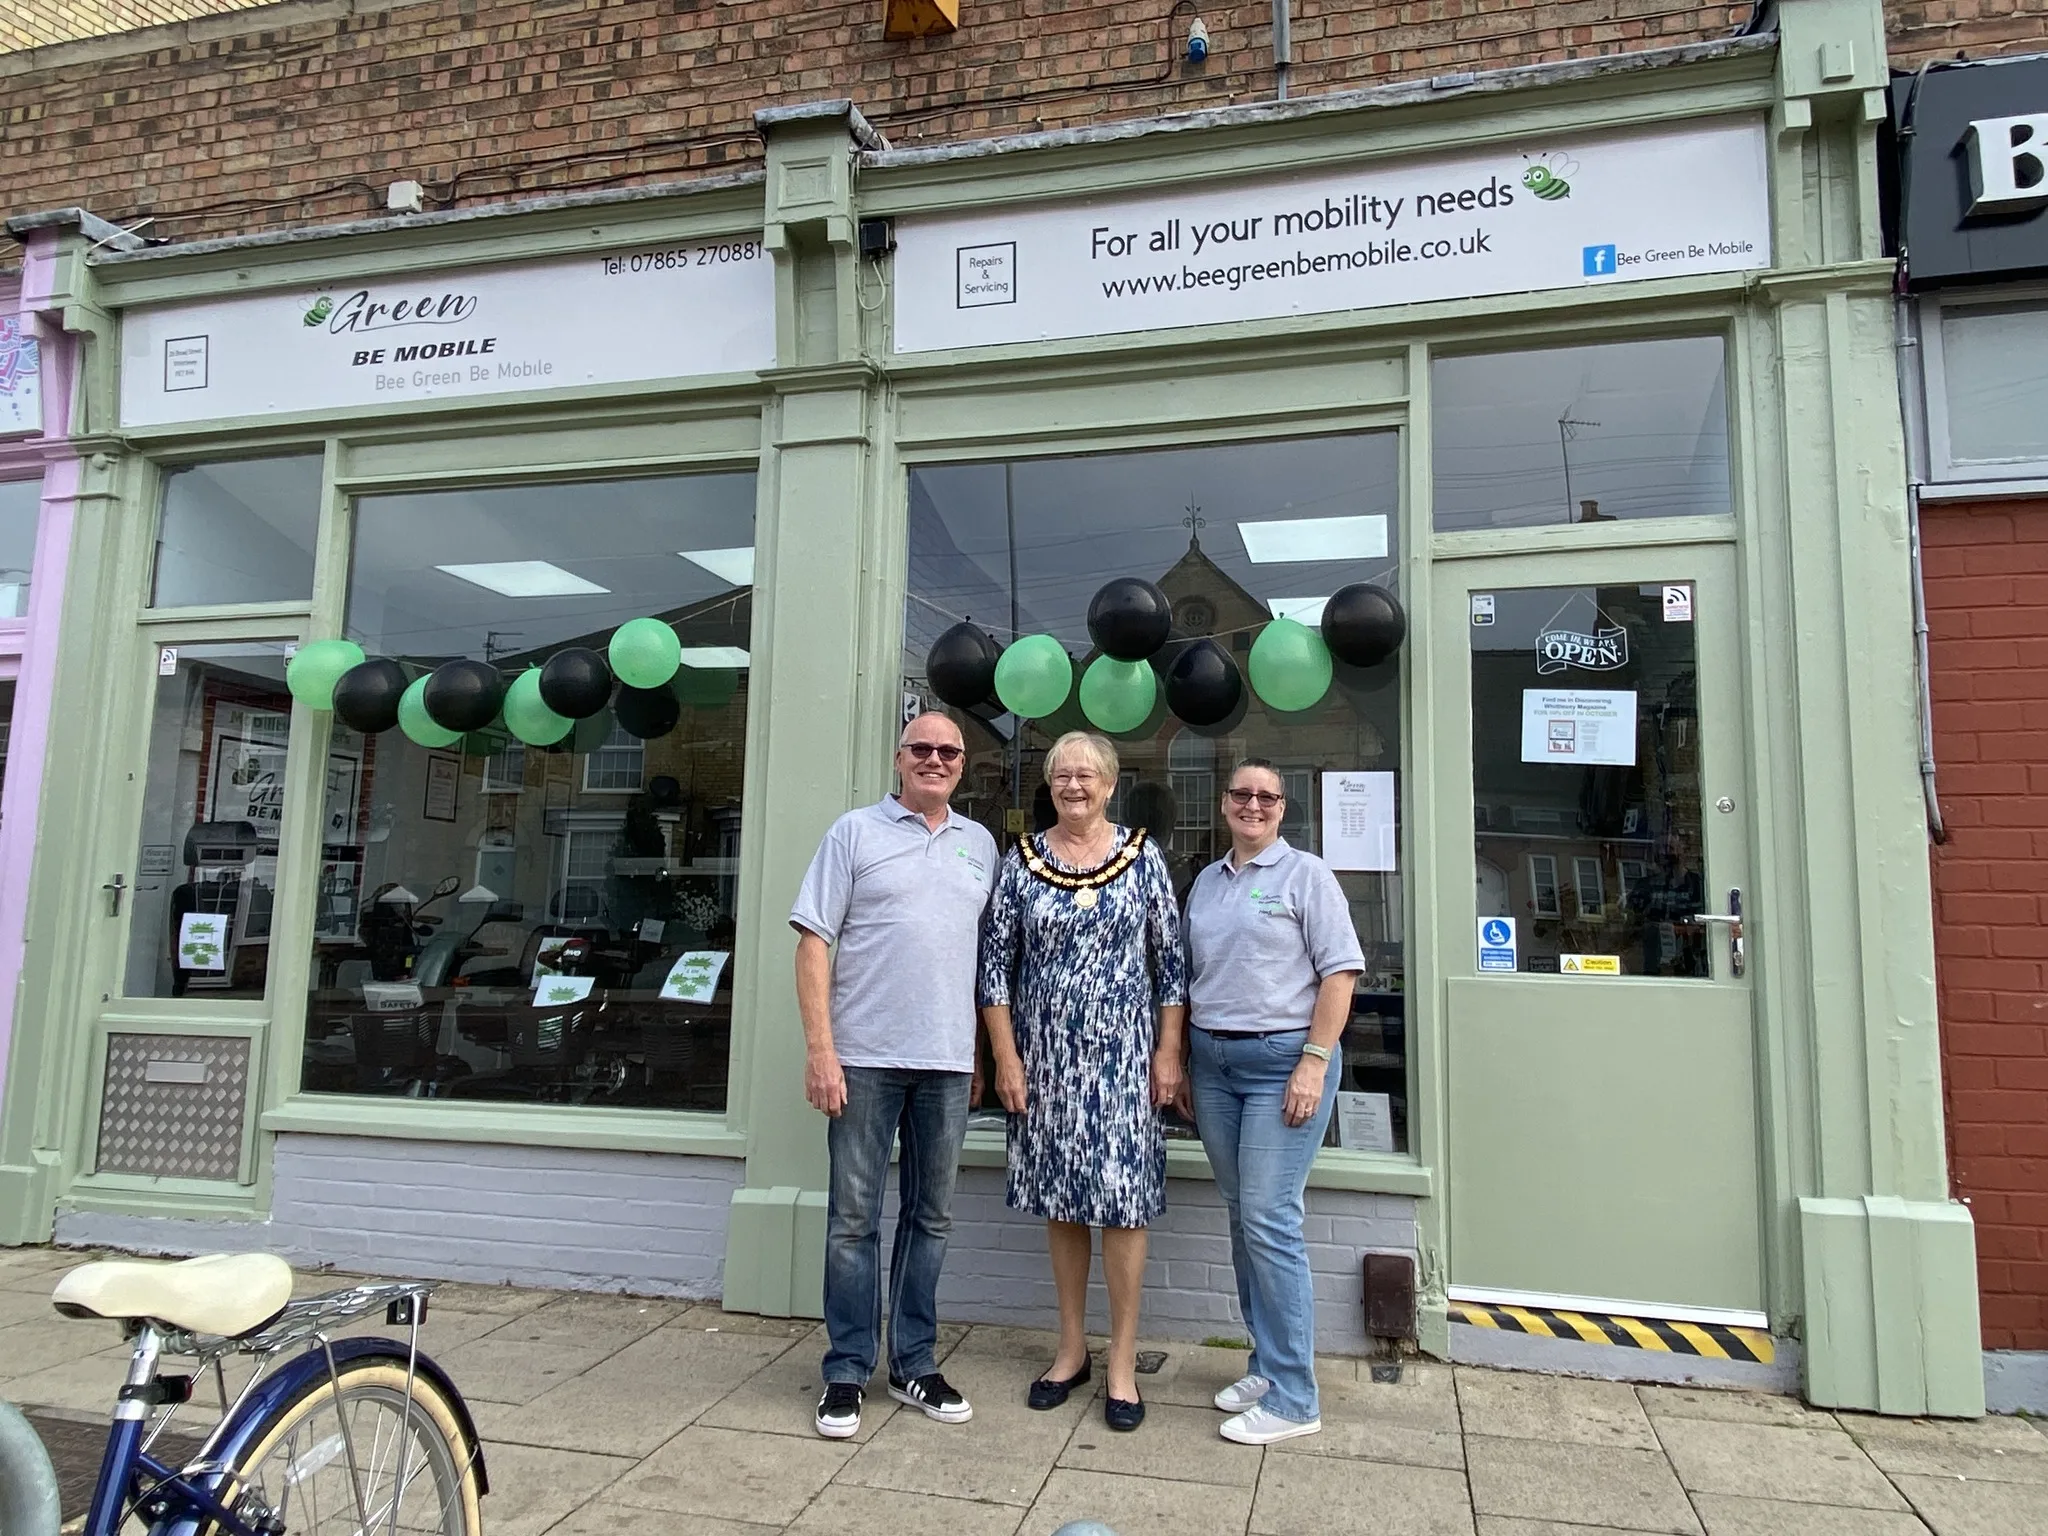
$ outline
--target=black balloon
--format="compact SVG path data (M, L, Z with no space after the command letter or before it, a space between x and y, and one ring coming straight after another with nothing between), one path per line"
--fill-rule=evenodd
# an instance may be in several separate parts
M622 685L613 704L613 711L619 725L630 735L644 740L662 737L675 727L679 719L681 706L674 693L667 687L644 689Z
M1375 584L1355 583L1342 588L1327 601L1321 621L1322 636L1333 657L1360 667L1374 667L1397 650L1405 637L1407 623L1404 610L1393 593Z
M926 677L933 691L942 702L964 710L986 702L993 692L995 671L1001 650L987 633L969 622L961 622L948 629L933 643L926 660Z
M482 730L497 718L506 693L506 683L497 668L480 661L461 659L443 663L429 677L420 699L429 717L445 729L467 733Z
M538 686L542 701L557 714L574 721L597 715L609 702L613 679L606 659L594 650L577 647L558 652L543 666Z
M336 717L352 729L367 734L376 734L390 729L398 723L399 702L410 682L404 668L395 660L379 658L366 660L346 672L337 680L333 693L333 711Z
M1092 598L1087 615L1087 629L1099 651L1121 661L1147 660L1165 644L1172 627L1172 605L1158 586L1134 577L1120 577L1105 584Z
M1205 638L1184 648L1167 675L1164 692L1167 703L1177 717L1193 726L1210 726L1227 718L1239 703L1244 691L1243 678L1227 652L1215 640Z
M1210 725L1189 725L1190 731L1199 736L1214 739L1228 737L1239 730L1249 712L1253 699L1252 691L1248 688L1241 688L1237 702L1226 716Z

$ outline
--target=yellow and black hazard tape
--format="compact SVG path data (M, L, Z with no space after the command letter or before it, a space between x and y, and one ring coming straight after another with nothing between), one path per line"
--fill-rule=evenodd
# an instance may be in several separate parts
M1746 1327L1524 1306L1452 1302L1449 1307L1450 1320L1478 1327L1578 1342L1618 1346L1715 1359L1768 1364L1774 1360L1773 1342L1767 1331Z

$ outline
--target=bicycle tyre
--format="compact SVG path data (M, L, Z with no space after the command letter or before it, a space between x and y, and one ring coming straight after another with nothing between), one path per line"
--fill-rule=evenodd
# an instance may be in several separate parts
M339 1362L336 1381L323 1368L269 1413L250 1434L223 1482L222 1502L231 1508L251 1490L285 1521L286 1536L335 1536L360 1529L337 1409L337 1396L353 1432L356 1469L363 1478L372 1532L394 1528L380 1475L395 1483L400 1411L406 1402L407 1372L404 1358L378 1354ZM460 1410L424 1371L412 1377L410 1410L403 1419L413 1438L396 1530L408 1536L482 1536L478 1468ZM374 1406L393 1422L390 1446L381 1427L364 1436L363 1409ZM431 1491L416 1500L412 1492L424 1482ZM208 1523L206 1536L218 1536L219 1527Z

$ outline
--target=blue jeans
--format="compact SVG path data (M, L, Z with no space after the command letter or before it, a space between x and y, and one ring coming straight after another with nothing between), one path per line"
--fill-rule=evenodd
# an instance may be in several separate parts
M1263 1405L1284 1419L1302 1423L1320 1417L1314 1367L1314 1291L1303 1232L1304 1192L1310 1166L1327 1129L1341 1075L1341 1054L1335 1050L1325 1073L1323 1098L1315 1114L1300 1127L1286 1126L1282 1113L1286 1083L1298 1063L1307 1030L1292 1030L1250 1039L1217 1039L1202 1029L1191 1029L1192 1080L1197 1126L1229 1215L1233 1263L1241 1310L1253 1344L1248 1369L1273 1383Z
M891 1145L900 1130L899 1208L889 1273L890 1375L907 1380L936 1370L936 1290L950 1228L950 1206L968 1117L971 1077L969 1073L846 1067L847 1101L841 1114L827 1123L830 1176L825 1257L824 1310L830 1345L823 1363L823 1380L867 1385L878 1361L883 1315L880 1263L880 1234Z

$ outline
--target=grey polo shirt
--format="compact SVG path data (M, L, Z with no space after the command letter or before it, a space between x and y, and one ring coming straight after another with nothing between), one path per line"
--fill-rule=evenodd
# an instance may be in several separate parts
M993 837L984 827L953 812L936 831L893 796L839 817L822 842L799 891L789 921L834 945L830 1002L835 1049L843 1066L972 1072L976 1023L975 988L981 919L995 882L999 861Z
M1316 856L1294 849L1282 837L1238 870L1225 857L1200 872L1189 894L1185 924L1190 960L1190 1026L1206 1030L1271 1032L1309 1027L1320 982L1338 971L1363 971L1364 961L1346 899L1334 873Z

